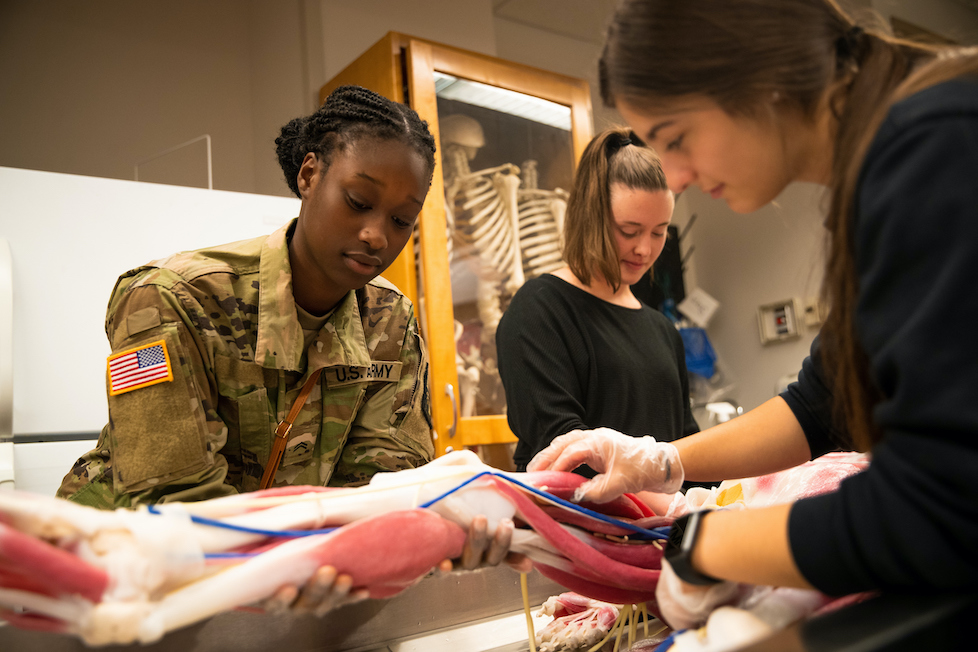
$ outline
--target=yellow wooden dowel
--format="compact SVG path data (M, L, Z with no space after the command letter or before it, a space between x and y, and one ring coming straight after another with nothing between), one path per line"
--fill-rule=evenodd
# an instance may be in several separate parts
M520 582L524 608L527 624L529 647L530 652L536 652L535 647L535 634L529 602L527 582L527 573L520 573Z

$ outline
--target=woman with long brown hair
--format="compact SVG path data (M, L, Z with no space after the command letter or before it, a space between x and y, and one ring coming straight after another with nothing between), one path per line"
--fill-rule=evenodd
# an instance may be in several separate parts
M856 24L833 0L624 0L615 15L600 64L603 98L618 109L639 137L659 152L670 187L677 193L693 184L738 212L751 212L771 201L793 180L826 184L831 196L826 223L831 247L824 285L832 311L795 385L743 416L677 442L680 469L688 480L711 481L759 475L788 468L835 449L868 451L873 458L867 470L843 482L837 492L768 508L694 515L679 520L672 533L679 546L668 554L658 595L663 613L674 627L696 624L729 594L733 582L815 588L832 595L922 588L975 589L978 575L978 342L971 315L978 314L978 183L978 51L917 45ZM605 472L591 481L589 498L608 499L615 492L660 489L668 483L657 466L648 462L662 451L632 438L576 436L558 440L528 467L566 469L583 462Z

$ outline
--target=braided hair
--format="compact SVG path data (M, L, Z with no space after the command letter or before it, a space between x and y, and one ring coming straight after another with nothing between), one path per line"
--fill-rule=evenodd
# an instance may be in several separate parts
M365 136L386 140L402 140L416 151L427 164L429 185L434 168L435 143L426 123L414 110L403 104L395 102L362 87L347 85L334 90L319 109L310 116L293 119L281 129L281 134L275 141L278 158L288 184L293 193L299 196L297 177L306 154L314 152L322 161L327 169L334 153L342 150Z

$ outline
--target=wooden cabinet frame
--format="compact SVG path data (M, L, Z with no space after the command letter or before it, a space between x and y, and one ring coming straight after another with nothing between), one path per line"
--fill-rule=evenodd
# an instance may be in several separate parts
M426 121L437 143L440 137L434 78L434 71L538 97L569 107L571 111L571 139L575 166L592 135L590 92L586 81L397 33L390 32L323 87L319 96L322 102L334 88L344 84L355 84L369 88L391 99L409 104ZM443 179L440 150L436 155L436 168L431 187L419 218L423 298L419 301L419 285L415 270L413 244L409 244L384 275L419 306L419 318L429 353L432 414L436 434L435 445L437 454L467 446L514 442L516 438L508 427L505 415L458 417L457 395L458 381L455 362L454 315L447 249Z

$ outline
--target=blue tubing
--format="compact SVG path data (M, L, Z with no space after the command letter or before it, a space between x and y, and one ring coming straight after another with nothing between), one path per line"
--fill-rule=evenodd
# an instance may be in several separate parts
M547 500L601 521L627 529L637 534L637 539L642 540L668 539L668 527L649 529L642 528L631 523L605 515L565 500L509 477L503 474L490 471L485 471L476 475L454 488L430 501L418 507L427 508L479 478L488 475L503 479Z
M226 523L222 521L198 516L191 515L190 519L195 524L211 526L220 528L272 537L292 538L329 533L339 528L334 527L316 530L268 530L237 525ZM155 505L151 505L147 508L149 512L158 515L163 513L157 509Z
M493 476L503 479L549 501L609 524L624 528L634 532L637 540L649 540L664 539L668 537L668 527L645 529L628 522L605 515L565 500L514 479L506 475L490 471L484 471L472 477L450 490L425 503L421 504L418 508L428 508L483 476ZM191 523L278 538L292 538L324 534L336 531L337 527L314 530L269 530L236 525L205 517L190 515ZM254 556L254 553L208 553L204 558L211 559L230 558ZM150 513L158 515L163 513L154 504L147 507Z
M653 652L668 652L671 647L673 646L675 637L679 634L689 631L685 629L672 632L669 636L657 645Z

